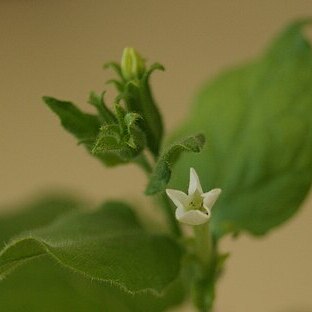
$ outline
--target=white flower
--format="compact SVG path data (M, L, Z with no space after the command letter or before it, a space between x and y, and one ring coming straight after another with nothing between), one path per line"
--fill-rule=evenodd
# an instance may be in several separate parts
M190 170L190 179L189 183L188 194L178 190L170 189L166 189L166 192L177 208L175 214L178 221L185 223L189 225L199 225L205 223L209 220L211 213L211 209L214 204L221 193L221 189L216 188L208 192L204 193L203 192L198 176L195 170L192 167Z

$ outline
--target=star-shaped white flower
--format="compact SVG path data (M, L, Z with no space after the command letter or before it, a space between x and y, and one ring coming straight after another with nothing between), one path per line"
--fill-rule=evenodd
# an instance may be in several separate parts
M185 223L189 225L198 225L206 223L209 219L211 215L211 209L221 193L221 189L216 188L208 192L204 193L203 192L198 176L194 168L190 168L190 179L189 183L188 194L186 194L179 190L170 189L166 189L166 193L173 202L177 208L175 214L178 221Z

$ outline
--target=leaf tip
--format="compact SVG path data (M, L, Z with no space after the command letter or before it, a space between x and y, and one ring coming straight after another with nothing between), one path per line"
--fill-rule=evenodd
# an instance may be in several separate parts
M53 99L52 97L46 96L42 96L42 100L45 104L49 105Z

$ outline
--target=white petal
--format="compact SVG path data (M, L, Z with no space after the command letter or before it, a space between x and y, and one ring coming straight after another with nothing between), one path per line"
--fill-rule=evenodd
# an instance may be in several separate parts
M194 168L190 168L190 178L188 192L189 195L195 193L196 189L201 194L203 193L201 185L197 174Z
M176 210L176 216L177 220L183 223L190 225L198 225L206 223L209 220L210 216L209 214L205 214L205 213L199 210L190 210L185 212L183 209L179 208L177 209Z
M185 207L181 207L181 206L177 208L175 212L176 219L179 220L181 219L186 212L184 208Z
M203 198L203 205L205 209L210 210L218 198L221 193L221 189L216 188L208 192L201 195Z
M172 200L176 207L186 207L186 206L188 202L188 196L183 192L178 190L170 189L166 189L166 192L169 198Z

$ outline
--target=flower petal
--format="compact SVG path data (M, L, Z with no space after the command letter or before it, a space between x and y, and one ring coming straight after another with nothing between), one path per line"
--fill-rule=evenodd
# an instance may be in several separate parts
M190 194L194 194L196 190L201 194L203 193L202 187L201 186L200 181L196 172L194 168L190 168L190 178L188 192L189 196Z
M177 207L186 207L186 206L188 202L188 196L183 192L178 190L170 189L166 189L166 192L168 196L172 201L175 205Z
M176 219L179 220L183 217L186 212L184 208L180 206L180 207L177 208L175 212Z
M210 210L218 198L221 193L221 189L217 188L216 189L212 189L212 190L206 193L201 194L201 195L203 199L203 205L206 210Z
M209 219L210 218L210 214L207 214L199 210L194 210L186 211L186 213L183 209L179 208L177 209L176 210L176 216L177 220L183 223L190 225L198 225L206 223Z

